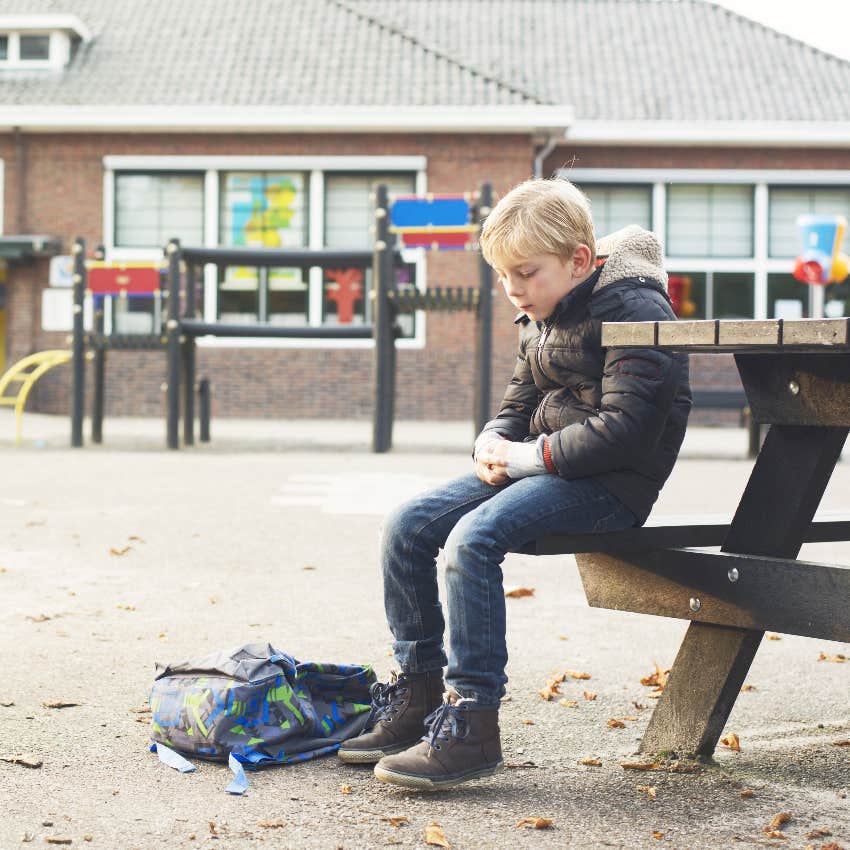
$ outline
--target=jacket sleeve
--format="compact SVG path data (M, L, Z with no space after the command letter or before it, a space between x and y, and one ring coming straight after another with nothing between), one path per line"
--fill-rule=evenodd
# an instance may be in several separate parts
M530 364L528 360L527 349L529 337L521 331L516 363L513 375L507 387L496 418L487 422L481 432L494 431L509 440L520 441L529 436L531 416L539 403L541 394L534 382Z
M549 436L552 461L560 476L569 479L591 476L633 466L636 458L654 449L663 431L681 379L682 357L662 350L647 348L612 348L605 350L599 410L583 422L570 425ZM624 299L615 315L604 316L607 321L638 321L673 319L659 300L633 297Z

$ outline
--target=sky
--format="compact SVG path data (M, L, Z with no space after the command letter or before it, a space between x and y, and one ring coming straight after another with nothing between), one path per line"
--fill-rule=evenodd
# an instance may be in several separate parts
M850 60L850 0L712 0L718 4L840 57Z

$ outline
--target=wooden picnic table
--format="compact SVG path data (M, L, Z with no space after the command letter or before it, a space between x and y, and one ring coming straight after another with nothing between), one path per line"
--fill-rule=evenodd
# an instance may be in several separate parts
M606 536L604 547L590 544L590 536L538 540L537 553L575 552L589 604L599 607L686 618L691 621L641 745L641 751L708 755L712 754L766 630L850 642L850 569L846 566L797 561L801 545L810 540L850 540L850 521L812 522L850 429L850 318L824 320L774 321L744 320L603 323L602 347L647 347L689 352L733 352L754 420L770 426L730 525L724 526L709 522L637 529ZM720 545L720 552L696 548Z

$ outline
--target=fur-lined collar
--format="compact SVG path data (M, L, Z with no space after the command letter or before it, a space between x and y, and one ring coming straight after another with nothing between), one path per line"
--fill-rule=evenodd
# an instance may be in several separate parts
M630 225L597 240L597 256L605 259L601 274L594 288L594 292L611 283L626 278L647 277L659 282L666 291L668 276L663 267L661 244L655 234L637 225Z

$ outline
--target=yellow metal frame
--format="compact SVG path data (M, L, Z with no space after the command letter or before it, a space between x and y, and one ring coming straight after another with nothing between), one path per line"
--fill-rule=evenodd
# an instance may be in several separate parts
M66 350L47 350L30 355L18 361L0 377L0 406L14 406L16 416L16 445L22 445L22 416L27 399L34 385L46 372L55 367L71 360L72 356L71 352ZM14 396L5 396L8 387L14 384L19 384L17 392ZM87 353L87 360L91 354Z

